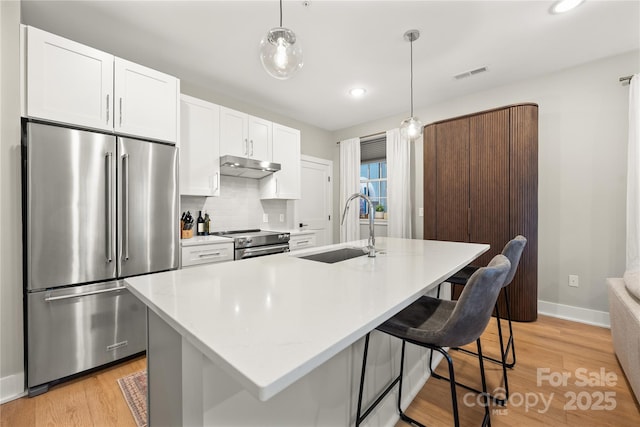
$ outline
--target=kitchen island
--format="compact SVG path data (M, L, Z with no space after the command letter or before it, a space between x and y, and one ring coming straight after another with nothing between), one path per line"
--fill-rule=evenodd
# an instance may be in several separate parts
M377 240L378 255L374 258L362 256L331 264L300 258L306 255L343 247L366 246L366 240L270 256L148 275L127 279L128 289L147 305L148 331L149 425L255 425L266 426L349 425L353 424L362 353L360 339L376 327L487 250L489 245L387 238L381 238ZM397 341L382 334L374 334L372 342L365 397L371 397L383 388L398 366ZM407 399L412 398L425 381L426 355L422 348L407 356ZM393 398L391 394L387 399L392 402L368 418L369 426L393 423Z

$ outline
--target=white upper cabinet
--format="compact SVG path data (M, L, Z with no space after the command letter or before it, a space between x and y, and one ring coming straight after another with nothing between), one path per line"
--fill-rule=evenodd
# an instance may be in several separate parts
M300 131L296 129L273 123L273 127L272 162L281 163L281 170L260 180L260 190L262 199L300 199L300 193L301 168L300 147Z
M177 142L177 121L179 90L179 81L174 77L123 59L115 57L115 87L114 100L117 114L114 121L116 132L125 134L142 136L165 141Z
M179 79L113 56L107 53L29 26L22 26L23 102L22 114L26 117L35 118L124 134L172 142L178 142L178 127Z
M221 155L231 155L245 158L248 154L248 115L244 113L224 107L220 107L220 151Z
M104 130L113 130L113 70L114 56L106 53L32 27L25 27L22 32L23 44L26 48L26 84L23 114L29 117L50 120L57 122L68 123Z
M185 95L181 95L180 112L181 116L180 127L180 195L208 196L220 196L219 129L220 109L218 105Z
M248 157L258 160L267 160L271 157L272 135L272 122L249 115L248 122L249 152Z
M220 116L220 145L221 155L232 155L240 157L246 157L258 160L269 160L271 155L272 133L272 122L249 115L245 113L224 107L221 107Z

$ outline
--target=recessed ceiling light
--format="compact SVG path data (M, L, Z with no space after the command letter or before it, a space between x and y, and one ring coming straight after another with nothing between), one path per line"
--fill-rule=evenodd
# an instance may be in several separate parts
M354 97L361 97L366 93L366 89L362 88L354 88L350 90L349 89L349 94Z
M558 14L566 12L571 10L575 8L585 1L583 0L560 0L553 4L550 10L551 14Z

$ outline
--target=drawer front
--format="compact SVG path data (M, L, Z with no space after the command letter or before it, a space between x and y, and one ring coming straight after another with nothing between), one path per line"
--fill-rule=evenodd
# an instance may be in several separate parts
M219 243L217 244L209 244L185 247L182 248L182 267L186 267L203 264L220 262L234 260L234 250L233 243Z
M299 249L308 248L316 246L316 234L306 234L308 235L296 236L291 236L289 244L290 251L299 250Z
M146 346L146 332L145 305L126 289L123 283L114 281L103 283L30 293L27 295L28 307L27 327L28 333L28 387L32 387L87 370L144 351Z

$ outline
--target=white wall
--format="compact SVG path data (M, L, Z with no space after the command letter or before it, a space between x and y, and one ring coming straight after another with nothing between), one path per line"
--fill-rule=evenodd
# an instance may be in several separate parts
M22 269L21 218L20 138L19 83L19 40L20 4L16 1L0 1L0 174L0 402L23 391L24 381L23 370Z
M539 268L539 300L599 311L608 312L605 277L619 277L623 274L625 258L626 154L628 119L628 87L620 84L617 78L640 72L640 51L634 51L559 72L455 99L415 112L425 124L452 117L521 102L533 102L539 104ZM334 132L335 140L370 134L395 127L406 117L402 114ZM577 288L567 287L568 274L579 274L581 285ZM417 176L415 184L416 198L421 197L423 180ZM422 153L416 153L417 174L421 174ZM339 164L339 152L334 150L334 164ZM416 101L429 95L416 93ZM423 205L421 199L416 201L415 210Z

